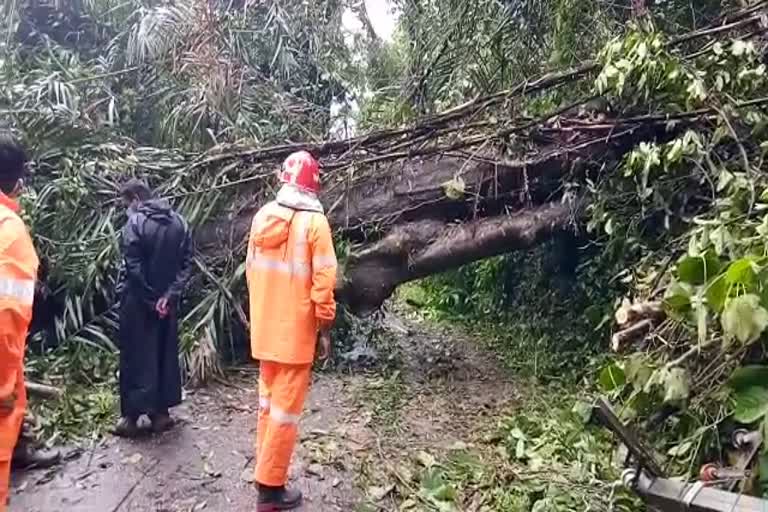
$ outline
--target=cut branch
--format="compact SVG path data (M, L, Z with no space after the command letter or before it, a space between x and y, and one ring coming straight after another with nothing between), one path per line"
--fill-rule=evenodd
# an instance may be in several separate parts
M615 319L618 326L623 329L643 319L649 319L657 323L664 319L665 313L661 302L655 301L653 302L646 302L631 304L627 303L623 304L615 313Z
M653 321L649 319L645 319L623 330L617 332L613 334L611 342L612 350L615 352L621 352L628 344L637 340L645 336L650 333L653 327Z
M25 381L25 386L27 393L32 396L44 399L57 399L63 396L63 391L59 388L38 383L29 381Z

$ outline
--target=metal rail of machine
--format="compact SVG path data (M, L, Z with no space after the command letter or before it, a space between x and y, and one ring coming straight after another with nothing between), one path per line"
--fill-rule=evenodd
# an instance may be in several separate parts
M719 469L710 465L704 467L702 471L705 479L690 483L666 478L652 451L647 448L636 435L620 421L607 400L600 398L595 411L597 416L604 426L612 431L627 448L629 453L625 465L630 467L622 474L622 482L642 498L648 505L664 512L690 511L695 512L768 512L768 501L753 497L731 492L737 482L749 476L748 468L759 447L762 443L762 438L757 433L743 433L737 442L741 442L746 455L737 468ZM725 479L728 490L716 488L715 483Z

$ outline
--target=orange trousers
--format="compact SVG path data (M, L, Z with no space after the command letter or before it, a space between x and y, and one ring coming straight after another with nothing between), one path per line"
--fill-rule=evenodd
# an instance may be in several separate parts
M285 485L288 478L288 470L298 434L298 424L310 384L312 365L293 365L261 360L259 378L259 410L257 431L255 481L259 484L276 487Z
M0 461L0 512L6 512L9 495L10 480L11 464L11 460Z

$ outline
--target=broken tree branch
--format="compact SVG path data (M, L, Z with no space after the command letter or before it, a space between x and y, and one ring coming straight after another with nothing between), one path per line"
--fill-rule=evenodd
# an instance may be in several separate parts
M62 389L52 386L42 384L30 381L25 381L25 387L28 395L44 399L58 399L62 397L64 393Z
M420 221L397 226L390 234L369 248L350 255L337 288L337 295L340 301L346 303L356 314L367 314L377 309L400 284L463 265L472 261L516 250L529 248L546 239L556 232L566 229L572 216L572 209L568 204L552 203L540 207L522 210L509 215L503 215L460 224L454 224L433 220Z

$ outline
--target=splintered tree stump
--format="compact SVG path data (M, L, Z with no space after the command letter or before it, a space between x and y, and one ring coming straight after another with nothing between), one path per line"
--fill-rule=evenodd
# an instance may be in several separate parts
M651 301L632 304L627 302L623 303L621 307L615 313L616 324L622 329L626 328L639 321L645 319L650 319L655 322L659 322L664 319L665 315L662 303L658 301Z
M614 352L622 352L627 345L644 337L651 332L654 326L653 320L645 319L623 330L614 333L611 340L611 347Z

